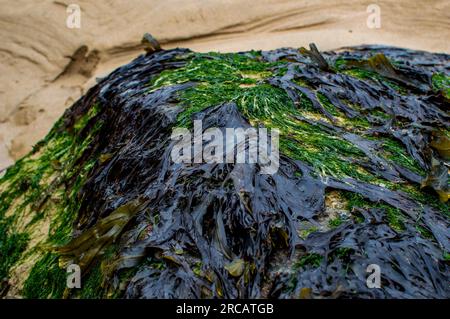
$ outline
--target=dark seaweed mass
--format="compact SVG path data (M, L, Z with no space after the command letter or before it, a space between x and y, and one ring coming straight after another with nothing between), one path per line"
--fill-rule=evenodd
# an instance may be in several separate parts
M174 142L169 138L186 107L179 95L201 85L202 80L150 87L160 74L185 67L196 55L185 49L164 50L143 55L104 78L65 113L56 131L70 131L95 103L100 109L78 134L86 137L97 123L103 123L77 161L77 168L92 158L98 158L76 196L78 204L73 226L72 240L55 250L56 254L81 265L87 275L101 268L101 296L118 289L122 298L297 298L312 297L409 298L413 297L450 298L448 253L450 249L448 204L438 201L448 194L447 160L435 139L446 139L449 127L448 98L445 91L433 88L433 75L450 73L450 56L388 47L366 46L321 54L316 51L289 49L235 54L265 64L271 73L258 81L286 97L294 108L302 108L307 100L310 110L320 115L319 121L296 113L296 120L326 136L336 136L351 148L338 173L351 165L363 167L370 180L351 173L342 175L323 172L299 150L297 157L288 144L284 152L282 136L280 167L275 175L259 174L259 164L174 164L170 155ZM231 100L195 110L188 119L203 119L203 128L250 127L251 110L244 113L238 99ZM327 196L333 192L339 194L349 212L332 227L321 228L321 222L327 213ZM395 141L415 166L401 165L393 155L390 160L380 155L384 138ZM368 288L366 267L375 263L381 268L381 289ZM338 124L336 113L352 122L363 118L365 125L357 131ZM202 54L201 59L219 59L217 54ZM402 222L397 228L393 222L393 214ZM312 226L310 231L302 235L305 224ZM66 182L68 190L73 186L74 178Z

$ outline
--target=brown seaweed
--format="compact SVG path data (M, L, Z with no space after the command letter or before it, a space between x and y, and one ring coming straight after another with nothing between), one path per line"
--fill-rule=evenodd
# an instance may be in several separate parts
M279 171L273 175L260 174L259 164L186 164L172 163L170 155L175 143L169 138L184 108L179 96L202 82L182 81L149 90L149 83L164 71L182 68L192 59L192 52L184 49L153 51L118 69L102 80L64 114L62 130L69 130L95 100L103 106L94 120L104 122L92 146L84 153L82 161L96 154L105 154L96 163L79 193L80 205L74 225L74 239L67 245L56 249L63 257L82 264L84 269L102 257L101 251L114 241L116 252L107 270L108 283L117 290L122 273L133 270L133 274L123 289L123 298L316 298L339 297L382 298L448 298L450 294L448 283L449 265L444 256L450 249L448 216L430 202L421 201L402 189L401 185L431 186L437 190L447 188L448 172L445 165L433 165L432 157L445 161L435 134L449 129L448 103L442 96L433 93L427 81L436 72L450 72L450 56L386 47L367 46L340 52L320 52L313 45L310 50L282 49L262 52L253 59L273 66L271 76L260 81L285 93L297 109L310 100L312 110L322 115L322 120L314 122L305 117L298 119L351 145L360 156L345 160L361 167L374 176L399 187L390 188L354 178L323 175L310 163L281 154ZM191 119L203 119L203 128L247 128L252 126L235 101L226 101L195 112ZM352 217L342 221L337 227L323 231L317 230L326 208L325 197L331 190L361 199L351 208ZM419 166L416 170L379 155L389 140L399 143ZM324 97L349 120L366 119L363 135L339 127L338 115L328 109L319 97ZM371 289L366 286L366 266L377 263L382 268L382 289ZM341 60L352 61L347 67L369 70L379 75L365 80L341 71L335 66ZM395 229L389 221L389 208L404 216L401 230ZM306 222L317 228L304 236L299 233ZM419 171L431 173L426 179ZM240 58L251 53L239 53ZM389 60L397 61L395 68ZM297 263L308 255L307 261Z
M112 277L127 269L138 268L125 291L126 298L190 298L209 297L242 298L275 297L288 298L299 296L307 288L311 297L448 297L448 264L443 261L441 250L450 251L448 219L433 207L420 205L407 194L351 179L321 178L313 173L315 168L282 155L279 172L272 176L260 175L258 164L175 164L169 159L173 144L168 137L181 109L178 105L177 93L190 87L192 82L163 87L150 93L146 92L147 80L162 70L182 65L186 50L176 49L143 56L113 73L91 91L104 105L104 117L109 120L98 146L102 153L114 154L109 161L97 165L82 191L85 195L78 217L77 232L89 231L101 219L113 212L114 208L141 195L148 201L147 208L136 216L135 227L131 226L121 242ZM334 116L324 108L310 88L295 84L294 79L303 79L326 96L335 106L351 118L363 117L376 106L392 116L388 122L367 115L373 133L399 140L425 171L431 169L429 140L435 130L448 128L449 118L444 101L420 95L402 95L380 81L371 83L340 73L326 73L321 70L326 66L315 58L310 63L292 49L263 52L262 57L269 62L287 58L295 61L284 75L270 77L267 83L285 90L295 103L301 100L300 93L310 99L314 108L333 121ZM329 232L315 232L303 240L298 234L299 225L306 220L316 226L323 211L325 192L332 189L358 194L370 202L387 204L403 212L409 219L405 224L406 230L400 233L388 226L384 209L359 209L363 222L349 221ZM381 145L344 131L333 124L324 123L322 128L341 136L361 150L367 157L367 169L395 183L405 181L420 183L422 178L407 168L389 163L375 155ZM203 127L247 127L251 126L233 102L210 107L196 114L196 118L203 118ZM271 270L280 251L283 265L301 252L321 254L323 261L318 268L305 269L296 273ZM383 289L373 290L365 286L365 266L371 263L379 264L383 270ZM159 220L145 238L137 238L138 225L150 223L146 210L158 214ZM381 72L382 63L374 66L375 70L390 79L400 80L390 67ZM372 48L392 57L409 56L405 51ZM432 234L432 240L422 238L417 231L417 223ZM348 258L337 258L335 252L341 248L352 251ZM448 57L431 55L435 67ZM155 268L149 260L164 260L164 268ZM364 58L358 50L346 54L355 59ZM419 58L418 66L420 74L428 71ZM79 107L75 106L65 116L70 119ZM349 107L343 100L359 105L360 109ZM329 61L335 61L339 56L326 54ZM264 292L266 286L270 286L270 293Z

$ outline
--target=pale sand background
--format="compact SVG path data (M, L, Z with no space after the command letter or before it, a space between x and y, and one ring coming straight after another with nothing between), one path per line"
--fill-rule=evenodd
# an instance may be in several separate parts
M139 45L143 32L149 32L161 42L164 48L187 47L197 51L237 51L255 49L271 49L285 46L294 47L305 46L314 41L321 50L335 49L344 46L364 44L385 44L437 52L450 52L450 0L409 1L315 0L150 0L74 0L66 1L39 0L0 0L0 170L28 152L33 144L43 138L58 117L95 82L95 77L101 77L143 52ZM81 29L70 29L66 27L66 6L72 2L81 6ZM377 3L381 9L381 29L368 29L366 22L368 16L367 5ZM89 48L89 52L76 51L84 45Z

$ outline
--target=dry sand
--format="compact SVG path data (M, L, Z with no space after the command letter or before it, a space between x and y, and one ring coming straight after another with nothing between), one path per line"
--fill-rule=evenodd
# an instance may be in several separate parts
M98 1L76 0L64 1L0 0L0 170L27 153L35 143L45 135L59 116L95 82L95 78L104 76L117 67L131 60L143 51L139 44L144 32L149 32L161 42L164 48L187 47L197 51L238 51L254 49L271 49L284 46L295 47L305 46L314 41L321 50L335 49L344 46L363 44L385 44L437 52L450 52L450 0L409 1L405 0L389 1L335 0L170 0L104 0ZM66 8L69 3L77 3L81 8L81 29L66 28ZM372 3L378 4L381 10L381 29L371 29L367 27L367 6Z

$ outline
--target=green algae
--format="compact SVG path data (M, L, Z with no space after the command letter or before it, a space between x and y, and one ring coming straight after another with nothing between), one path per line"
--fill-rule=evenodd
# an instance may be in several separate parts
M151 80L150 84L153 91L163 86L192 82L198 85L180 93L180 100L186 109L178 118L179 126L189 126L191 122L191 115L208 107L226 102L235 102L245 110L247 104L252 103L254 112L260 107L266 107L279 96L270 85L256 85L273 74L270 69L274 70L280 63L270 63L258 61L258 53L254 52L247 55L210 53L206 54L195 54L185 67L179 69L163 71L159 76Z
M45 299L50 298L57 299L62 298L66 288L67 276L67 272L59 267L58 262L59 257L57 254L47 253L38 261L32 269L24 285L22 293L24 297L32 299Z
M339 258L342 259L346 259L352 254L353 250L354 249L344 247L340 247L335 251L335 255Z
M450 253L446 252L445 252L443 256L443 259L448 262L449 260L450 262Z
M153 89L169 85L191 82L214 84L230 84L234 85L245 84L255 84L258 78L266 78L271 75L270 69L280 64L278 63L272 63L262 62L257 59L258 53L253 51L246 55L236 54L220 54L211 52L206 54L193 54L192 58L185 67L178 69L164 71L150 82Z
M338 110L329 100L326 96L321 93L316 93L317 97L320 102L328 112L334 116L341 116L343 113Z
M45 245L61 244L66 242L71 236L73 221L77 215L79 202L77 195L96 159L91 159L81 165L77 163L101 126L100 122L96 123L85 138L80 137L80 133L87 125L100 111L100 106L96 103L82 116L75 123L71 131L61 128L62 122L58 121L46 137L33 148L32 152L11 166L0 180L0 215L2 243L0 250L6 250L5 256L10 256L14 262L9 259L2 259L2 268L3 276L7 277L9 266L20 260L25 250L28 239L28 232L34 227L41 227L37 224L45 215L50 214L51 219ZM60 284L65 286L65 278L61 284L63 270L59 269L57 255L49 252L42 257L32 268L29 276L24 285L23 295L30 298L60 298L62 293ZM27 256L39 252L35 247L31 247L31 251L27 251ZM14 251L10 251L10 242L17 242ZM15 212L8 217L4 216L11 208ZM45 284L48 289L39 290L40 284ZM19 228L23 232L17 234Z
M442 73L434 73L432 77L432 86L434 90L442 92L443 95L448 99L450 99L450 76L446 75Z
M339 259L344 266L345 268L345 272L349 272L351 270L351 266L352 262L351 257L354 253L354 250L350 248L344 247L339 247L328 255L328 259L327 257L329 263L333 262L335 259Z
M306 239L309 235L319 230L319 228L315 226L311 226L313 227L309 227L305 229L303 229L298 231L299 235L302 239Z
M10 218L2 219L0 216L0 279L7 278L10 267L14 265L20 258L21 255L26 248L29 238L28 234L24 233L17 233L11 232L9 225L10 223Z
M319 267L322 262L324 257L322 255L315 253L308 253L304 255L295 263L294 267L297 269L304 268L308 266L315 268Z
M83 299L101 299L104 294L104 289L102 285L104 278L103 272L102 272L100 264L97 264L89 273L87 277L83 279L80 294L79 292L79 297Z
M415 173L425 178L426 172L420 166L417 161L410 156L407 152L403 145L399 142L390 138L377 138L377 140L381 142L385 153L385 158L390 160L405 168L406 168Z
M344 221L341 217L337 217L333 219L330 219L328 224L330 228L335 228L341 225Z
M352 211L356 208L362 208L367 209L374 208L383 209L386 214L386 218L391 228L395 230L400 232L405 229L404 222L406 218L400 210L389 205L384 203L379 203L371 202L366 199L361 195L355 193L349 192L341 192L342 196L347 200L348 204L348 210Z

